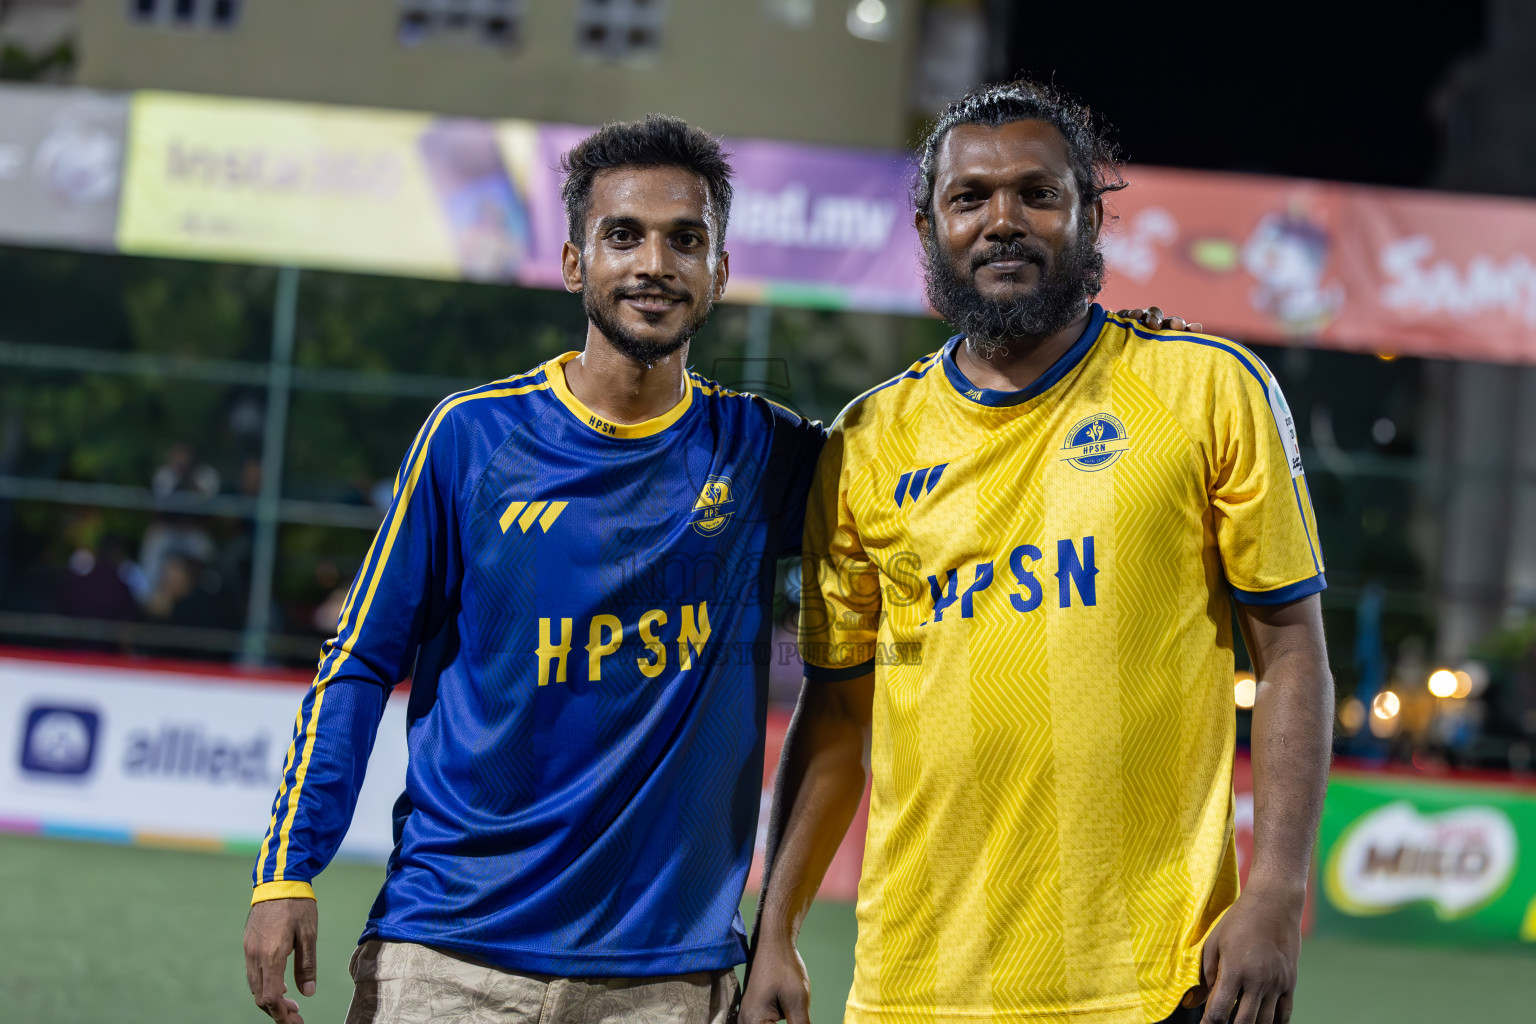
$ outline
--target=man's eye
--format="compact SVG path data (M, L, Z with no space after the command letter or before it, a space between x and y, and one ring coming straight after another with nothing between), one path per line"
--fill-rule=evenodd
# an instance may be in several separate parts
M695 233L689 232L681 233L677 238L678 244L687 247L694 247L700 245L703 241L701 237Z
M951 199L951 203L958 205L963 205L971 203L977 200L975 194L967 192L954 195Z
M631 242L635 240L635 234L626 228L615 228L608 235L609 240L620 244Z
M1041 188L1033 191L1031 195L1035 199L1041 201L1052 201L1057 198L1058 193L1055 190L1047 188Z

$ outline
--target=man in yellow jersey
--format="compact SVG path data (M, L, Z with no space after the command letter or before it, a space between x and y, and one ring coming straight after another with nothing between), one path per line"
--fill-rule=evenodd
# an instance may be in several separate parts
M1289 412L1271 373L1250 351L1218 337L1147 328L1092 304L1105 272L1098 246L1105 193L1121 187L1113 148L1085 109L1047 88L1021 82L983 88L950 106L925 141L915 199L933 306L962 333L903 374L856 399L835 423L810 494L806 525L801 637L807 678L781 763L743 1024L807 1020L808 982L794 946L799 924L872 772L873 791L860 894L856 973L846 1017L856 1024L884 1022L1278 1022L1290 1018L1308 866L1326 781L1333 700L1319 607L1324 569ZM1255 854L1247 886L1239 897L1233 826L1233 600L1261 681L1254 714Z

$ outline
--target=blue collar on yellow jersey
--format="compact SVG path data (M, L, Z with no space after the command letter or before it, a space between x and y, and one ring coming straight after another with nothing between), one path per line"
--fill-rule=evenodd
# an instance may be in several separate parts
M1036 397L1055 385L1082 361L1098 339L1106 319L1106 312L1098 303L1090 305L1090 316L1084 331L1068 350L1035 381L1026 388L1011 391L981 388L973 384L962 372L955 361L954 351L965 335L956 335L946 343L942 360L944 370L949 381L961 395L979 404L989 406L1008 406L1020 404Z

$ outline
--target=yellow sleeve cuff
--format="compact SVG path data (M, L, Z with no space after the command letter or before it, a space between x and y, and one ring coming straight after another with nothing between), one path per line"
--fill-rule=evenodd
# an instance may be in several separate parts
M317 899L310 882L294 881L277 881L255 885L251 901L251 905L270 900L296 898Z

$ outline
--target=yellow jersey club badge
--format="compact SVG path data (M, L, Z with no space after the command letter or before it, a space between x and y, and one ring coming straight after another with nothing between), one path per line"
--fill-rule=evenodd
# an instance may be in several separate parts
M689 521L696 532L706 537L715 536L723 530L734 511L735 500L733 495L731 481L727 476L708 476L693 509Z
M1060 458L1080 470L1094 473L1116 462L1130 446L1130 441L1124 424L1111 414L1099 413L1079 421L1068 433Z

